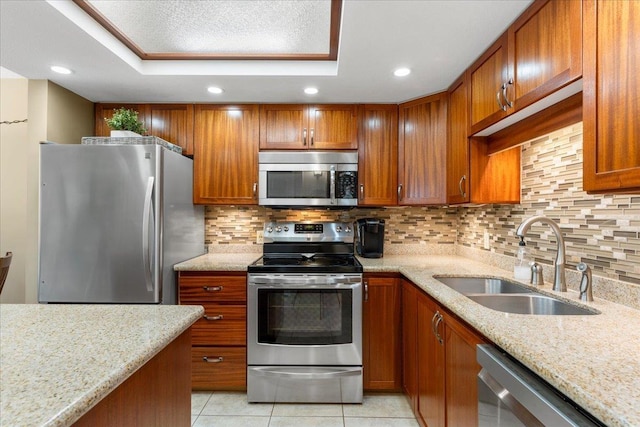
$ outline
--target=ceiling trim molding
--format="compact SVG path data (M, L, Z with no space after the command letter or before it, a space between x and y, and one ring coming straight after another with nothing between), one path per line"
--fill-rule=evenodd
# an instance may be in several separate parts
M331 0L330 35L329 52L325 54L257 54L253 55L241 54L184 53L177 52L155 53L147 53L128 37L100 12L90 4L88 0L71 0L79 7L141 59L146 60L258 60L333 61L337 60L338 54L342 7L343 0Z

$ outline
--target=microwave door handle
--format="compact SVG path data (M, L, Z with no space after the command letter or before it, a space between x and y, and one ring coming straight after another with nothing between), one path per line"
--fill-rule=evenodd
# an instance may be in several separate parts
M330 168L330 195L331 203L332 205L336 204L336 170L335 165L331 165Z

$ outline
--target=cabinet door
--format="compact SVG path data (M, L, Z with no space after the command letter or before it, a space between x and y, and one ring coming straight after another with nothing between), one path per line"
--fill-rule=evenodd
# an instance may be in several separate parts
M507 83L508 76L508 62L507 45L508 41L507 32L501 37L468 69L467 81L470 86L469 92L470 100L469 135L472 135L506 116L507 107L504 103L502 89L502 85Z
M358 176L359 184L358 205L363 206L391 206L397 204L397 175L398 145L397 141L398 111L397 105L365 105L362 109L358 152L359 156Z
M447 203L453 204L458 203L466 203L470 201L469 141L467 134L468 113L467 112L467 87L463 76L455 82L449 90L448 138L447 151Z
M508 30L510 62L509 79L514 82L508 89L508 98L513 101L513 110L518 110L542 98L560 88L582 77L582 0L566 0L562 1L538 0L521 15Z
M444 328L444 324L438 307L430 298L420 292L417 299L417 329L418 343L417 347L418 373L418 416L424 425L430 427L445 427L445 391ZM442 337L441 341L437 337Z
M398 199L398 205L413 205L442 204L446 203L446 173L445 169L447 137L446 133L447 121L447 92L438 94L400 105L399 114L399 124Z
M307 107L304 105L272 105L260 105L260 150L281 149L293 149L298 150L307 149L309 145L309 131L307 128Z
M418 340L417 331L417 300L418 292L412 283L402 279L402 343L403 391L408 396L413 412L417 413L417 398L418 394L417 387L417 344Z
M318 105L309 107L309 148L320 150L358 150L358 105L340 104L337 105Z
M640 1L601 1L589 0L584 2L584 61L583 106L584 189L589 192L640 192L640 72Z
M244 105L232 106L203 104L195 106L194 172L194 204L236 204L249 205L257 203L257 192L259 128L258 105Z
M181 147L183 155L193 155L193 142L194 108L192 104L148 104L148 111L149 123L148 134L154 136L158 137Z
M445 373L446 409L447 427L465 427L478 425L477 384L477 376L481 368L476 360L476 345L484 342L481 338L473 333L469 328L452 317L445 314Z
M150 128L150 124L148 110L149 104L135 104L113 103L95 103L95 136L106 137L110 136L110 129L105 120L111 118L115 109L125 108L128 109L132 109L138 112L138 118L144 125L148 131Z
M364 390L375 390L399 391L401 387L401 377L400 302L401 294L398 279L390 277L376 277L364 276L365 290L363 309L363 356Z

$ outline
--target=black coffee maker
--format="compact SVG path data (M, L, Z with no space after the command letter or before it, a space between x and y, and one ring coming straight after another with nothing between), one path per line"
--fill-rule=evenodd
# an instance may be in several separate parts
M354 227L356 231L356 240L355 242L357 254L365 258L381 258L383 255L385 221L381 219L369 218L364 218L356 221Z

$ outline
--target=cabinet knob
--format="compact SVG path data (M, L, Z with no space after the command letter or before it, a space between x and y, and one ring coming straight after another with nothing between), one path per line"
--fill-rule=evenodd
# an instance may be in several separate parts
M364 198L364 184L360 184L360 200L363 200Z
M305 127L303 130L303 145L306 146L307 144L307 130Z
M223 315L207 316L206 314L202 317L206 320L213 321L223 320Z
M207 292L218 292L223 290L223 286L203 286L203 289Z
M398 201L401 201L402 199L402 189L403 185L401 184L399 184L397 190L397 195Z
M310 131L310 145L313 146L314 144L314 128L311 128Z
M214 357L216 356L211 357L203 356L203 361L209 363L220 363L224 360L222 356Z

